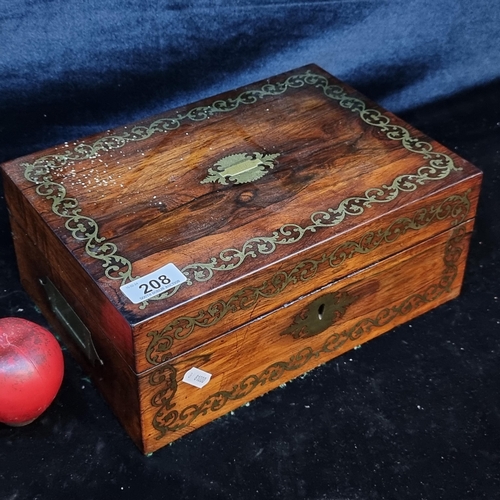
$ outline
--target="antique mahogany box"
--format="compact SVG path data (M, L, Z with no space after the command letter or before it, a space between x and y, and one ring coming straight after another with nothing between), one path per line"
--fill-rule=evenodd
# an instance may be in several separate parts
M5 190L22 283L48 319L87 370L134 441L147 454L273 388L457 296L460 291L482 176L478 169L319 68L312 65L139 122L3 164Z

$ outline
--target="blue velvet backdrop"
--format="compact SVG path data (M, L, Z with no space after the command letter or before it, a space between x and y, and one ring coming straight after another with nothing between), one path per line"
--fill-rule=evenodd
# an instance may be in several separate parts
M495 79L500 75L500 3L496 0L418 0L414 1L352 0L265 1L251 0L141 0L0 0L0 162L63 141L79 137L263 78L313 61L394 111L402 111Z
M75 361L66 355L65 379L59 395L43 417L21 429L0 424L0 500L108 499L289 500L500 500L500 316L498 284L500 280L500 170L498 166L500 135L500 0L365 0L253 1L79 0L0 0L0 161L93 133L314 61L368 95L485 170L483 189L462 296L334 361L191 434L147 458L141 456ZM0 316L13 315L44 322L19 283L3 194L0 188Z

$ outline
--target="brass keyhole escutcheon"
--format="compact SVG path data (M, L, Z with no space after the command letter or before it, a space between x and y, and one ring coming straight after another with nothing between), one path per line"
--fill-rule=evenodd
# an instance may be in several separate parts
M295 317L292 324L280 334L283 335L290 335L294 338L305 338L314 336L320 334L341 318L345 314L347 307L359 298L344 291L324 294L311 302Z

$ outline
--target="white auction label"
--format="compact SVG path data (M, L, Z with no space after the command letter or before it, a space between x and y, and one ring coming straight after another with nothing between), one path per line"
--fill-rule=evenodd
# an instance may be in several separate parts
M212 375L209 373L197 368L193 367L187 371L184 376L182 380L184 382L194 386L198 388L202 388L209 382Z
M135 305L175 287L187 280L186 277L174 264L170 263L145 276L121 286L120 289Z

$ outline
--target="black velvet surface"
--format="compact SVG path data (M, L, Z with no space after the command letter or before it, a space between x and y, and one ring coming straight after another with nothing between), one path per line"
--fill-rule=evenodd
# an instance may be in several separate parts
M5 160L111 127L313 61L350 83L481 168L486 174L462 294L455 300L348 353L145 458L138 452L80 367L65 353L66 370L63 386L52 406L36 421L23 429L0 425L0 499L108 498L291 499L323 500L406 499L500 499L500 171L500 94L499 7L493 1L389 2L249 2L82 1L10 2L0 0L2 47L0 54L0 160ZM0 202L0 316L14 315L46 325L19 283L3 196Z

